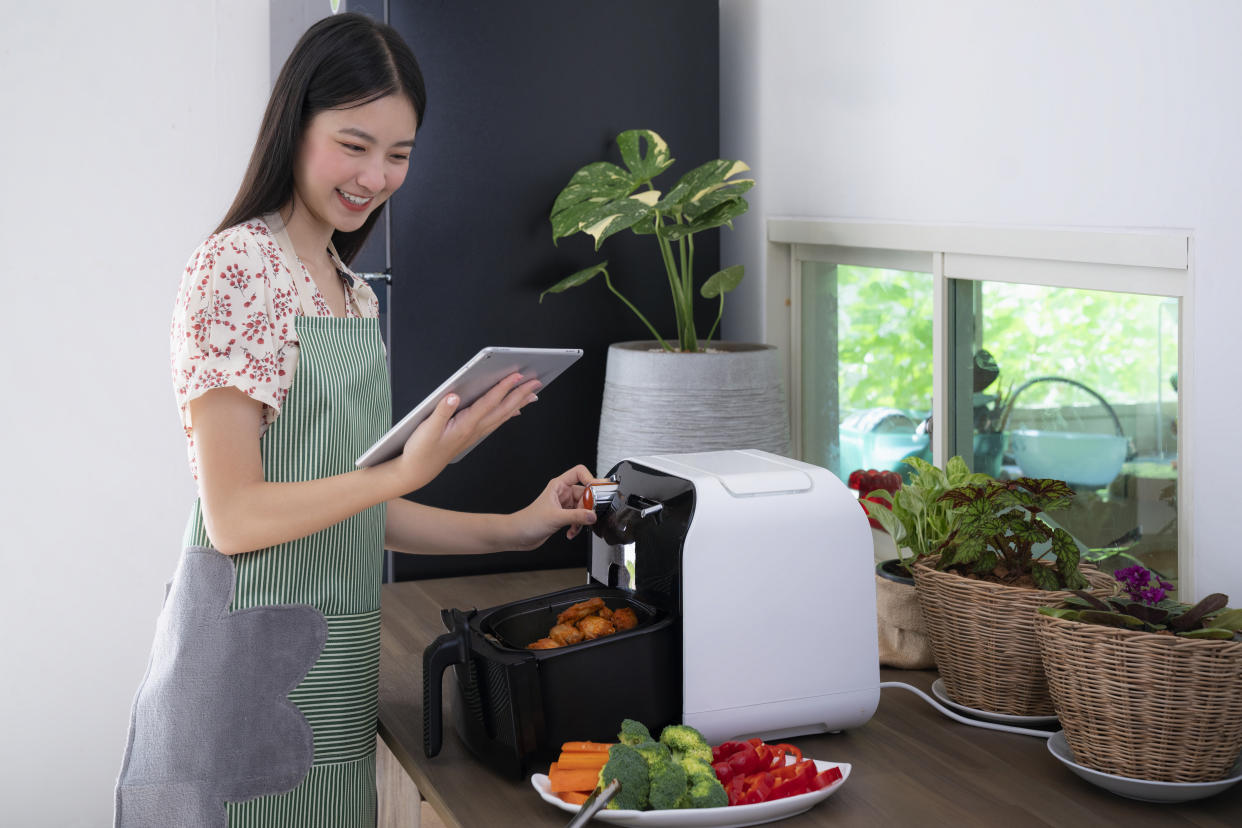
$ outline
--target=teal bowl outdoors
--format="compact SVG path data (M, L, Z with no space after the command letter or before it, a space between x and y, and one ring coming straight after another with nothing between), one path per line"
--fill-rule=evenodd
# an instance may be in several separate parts
M1075 432L1056 432L1024 429L1013 431L1010 436L1010 448L1025 477L1060 479L1068 483L1097 488L1109 485L1121 470L1127 452L1127 441L1125 436Z

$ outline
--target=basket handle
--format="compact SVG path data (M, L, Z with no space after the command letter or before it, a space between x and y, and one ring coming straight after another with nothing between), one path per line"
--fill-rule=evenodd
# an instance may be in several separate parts
M442 744L443 723L442 706L442 679L445 668L455 664L468 662L469 656L469 630L459 627L441 635L425 648L423 655L423 734L424 754L429 758L436 756L440 751Z

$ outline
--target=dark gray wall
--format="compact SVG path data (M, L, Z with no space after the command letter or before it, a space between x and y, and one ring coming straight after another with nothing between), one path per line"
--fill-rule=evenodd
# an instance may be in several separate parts
M598 159L621 163L612 140L626 128L652 128L667 140L677 164L656 183L667 188L683 173L718 156L718 0L530 0L526 2L471 0L389 0L389 20L411 44L426 77L429 103L405 186L391 201L393 415L399 417L477 350L485 345L581 347L586 355L531 406L414 497L421 502L452 509L508 512L529 503L550 477L578 462L593 468L607 345L613 341L650 338L642 324L606 290L602 280L538 302L539 291L576 270L607 258L616 283L666 336L674 333L667 280L652 236L614 235L597 255L588 237L573 237L553 247L547 215L555 197L577 167ZM558 566L586 566L587 538L568 542L559 534L538 551L484 556L395 556L396 578ZM719 268L718 235L711 231L696 243L696 271L701 279Z

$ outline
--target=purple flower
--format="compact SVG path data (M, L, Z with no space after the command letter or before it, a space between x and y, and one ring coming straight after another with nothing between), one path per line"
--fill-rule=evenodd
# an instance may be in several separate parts
M1150 606L1155 606L1165 599L1167 590L1172 589L1172 584L1156 577L1154 585L1151 571L1141 565L1137 564L1114 572L1114 576L1122 585L1127 594L1134 600Z

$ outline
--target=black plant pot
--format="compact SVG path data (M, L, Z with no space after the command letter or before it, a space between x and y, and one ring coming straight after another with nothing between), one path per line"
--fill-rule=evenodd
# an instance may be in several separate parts
M913 586L914 582L913 578L902 565L900 559L888 559L877 564L876 569L876 573L881 577L899 583Z

